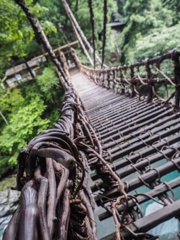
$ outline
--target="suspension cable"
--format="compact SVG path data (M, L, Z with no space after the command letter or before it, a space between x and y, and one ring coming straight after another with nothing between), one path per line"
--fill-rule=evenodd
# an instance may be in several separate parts
M88 0L88 1L90 16L92 33L92 37L93 51L94 69L95 67L96 69L96 58L95 54L96 54L95 37L95 33L94 20L94 15L92 3L92 0Z
M89 42L88 41L82 30L79 25L70 8L66 0L62 0L63 3L67 14L68 14L69 20L74 23L74 25L79 33L82 39L90 51L92 53L93 53L93 49ZM97 60L101 63L101 59L100 58L97 54L97 52L95 55Z
M105 47L106 45L106 31L107 17L107 10L108 12L107 7L107 0L104 0L104 14L103 29L103 36L102 51L102 63L101 68L103 68L104 64Z
M76 0L76 5L75 10L78 11L78 7L79 3L78 5L78 0Z
M69 85L70 84L63 67L61 63L58 60L54 52L53 51L52 46L51 46L47 37L42 29L42 28L39 22L33 15L30 11L26 4L24 0L16 0L16 2L22 9L26 15L31 25L33 30L34 30L35 36L39 45L43 46L43 47L48 53L51 59L61 76L61 80L64 88L65 88L66 90Z
M93 62L87 50L83 41L81 37L80 32L78 32L78 30L76 26L76 23L72 20L71 13L69 10L70 10L67 4L66 5L66 1L63 0L65 10L69 19L70 20L75 34L80 44L82 49L83 49L84 53L92 66L93 66Z
M75 26L73 22L70 24L72 24L74 31L81 46L84 52L84 53L92 66L93 66L93 62L84 44Z

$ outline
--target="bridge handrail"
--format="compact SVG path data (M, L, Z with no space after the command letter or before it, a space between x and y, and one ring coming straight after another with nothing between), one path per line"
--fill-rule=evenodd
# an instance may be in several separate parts
M27 234L30 239L54 239L54 234L62 238L60 239L67 239L77 235L84 239L96 239L96 225L93 213L94 211L94 204L87 185L87 154L80 146L82 142L87 142L83 132L82 125L88 130L88 123L79 98L73 86L69 86L64 96L64 101L61 108L61 116L57 123L50 129L42 131L38 136L31 140L25 148L21 149L18 158L18 165L17 184L16 189L21 191L21 194L18 209L17 209L4 233L3 240L16 239L26 239ZM78 216L78 220L74 216Z
M72 49L73 55L78 66L81 72L85 74L97 84L107 88L110 88L116 91L121 91L121 93L126 93L133 97L136 95L140 96L147 95L147 101L150 102L155 98L159 99L162 102L167 103L171 100L176 109L180 107L180 61L179 59L180 55L180 51L174 49L162 55L152 58L148 58L143 61L132 64L121 66L107 68L101 69L94 69L83 65L78 58L76 54ZM173 88L173 93L171 88L168 95L164 98L157 93L157 89L160 87L165 86L166 91L168 90L167 85L171 85ZM169 73L165 73L161 68L162 64L167 60L171 60L171 64L169 63L168 67L172 69L166 71Z

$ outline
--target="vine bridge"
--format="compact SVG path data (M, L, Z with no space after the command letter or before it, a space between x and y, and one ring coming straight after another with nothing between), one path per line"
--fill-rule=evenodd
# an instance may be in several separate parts
M23 1L18 1L28 18L39 40L49 54L57 69L65 90L64 100L61 110L61 117L52 129L42 131L39 135L29 142L27 146L21 150L18 159L17 189L21 191L19 205L4 234L3 240L16 239L47 239L92 239L167 239L175 240L179 238L180 194L179 196L180 178L179 174L180 166L180 76L180 52L175 49L161 56L126 66L109 68L102 62L102 69L91 68L83 65L78 58L74 50L70 48L76 67L69 72L65 56L61 51L58 61L42 31ZM104 236L98 237L96 219L97 209L101 211L98 217L102 222L108 220L111 227L109 232L104 229ZM65 4L68 15L72 17L67 5ZM78 41L82 44L82 39Z

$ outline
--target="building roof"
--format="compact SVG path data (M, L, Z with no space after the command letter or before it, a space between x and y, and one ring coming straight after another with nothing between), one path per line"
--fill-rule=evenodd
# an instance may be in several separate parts
M27 67L25 63L21 64L7 70L5 74L6 77L16 74L26 69L27 69ZM44 56L39 57L41 58L34 59L27 62L27 63L31 68L37 65L41 62L45 62L46 60Z
M117 31L121 31L125 25L127 23L123 22L113 22L109 23L106 25Z
M125 22L113 22L106 24L111 27L124 26L125 24Z

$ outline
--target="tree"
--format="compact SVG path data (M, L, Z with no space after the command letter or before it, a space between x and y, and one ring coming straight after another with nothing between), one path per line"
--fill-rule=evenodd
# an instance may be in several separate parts
M152 30L150 34L141 38L137 39L136 44L134 50L132 48L131 55L128 56L129 61L132 62L142 60L145 58L151 58L163 54L161 53L165 53L174 48L180 49L180 41L178 37L179 31L178 33L177 29L180 29L180 24L176 24L176 25L166 28L168 27L163 27L156 29Z
M173 41L173 38L171 28L176 25L177 29L179 26L175 20L175 15L173 11L168 7L162 5L162 1L160 0L140 1L136 1L128 0L124 6L124 11L126 19L127 17L126 25L120 37L120 43L123 54L126 62L132 62L138 58L139 58L139 53L137 53L140 48L140 42L146 49L145 44L148 48L150 42L153 42L153 36L156 36L162 32L163 36L167 39L166 44L165 41L161 48L157 46L157 54L162 54L166 49L170 50L170 47L174 48L178 46L177 41ZM146 58L146 52L143 53L141 52L143 58ZM154 49L148 49L154 54ZM151 40L148 38L148 36L151 36ZM156 42L159 46L161 43ZM168 44L170 40L171 44ZM166 46L165 48L164 43Z
M59 113L58 109L60 106L62 101L63 91L60 85L54 69L51 65L50 67L44 69L44 70L32 83L32 81L24 83L13 89L1 90L0 95L0 110L4 115L9 123L7 125L0 117L0 127L1 131L0 142L0 177L11 168L16 165L16 158L18 154L19 149L26 146L27 143L41 131L44 129L46 129L57 121L59 117Z
M179 23L178 22L180 18L180 1L178 0L162 0L163 6L164 6L169 9L170 9L175 13L174 16L175 23Z
M0 24L1 28L0 39L0 78L4 77L5 69L18 63L18 60L22 61L22 57L27 56L33 56L31 52L34 52L35 56L39 53L42 53L38 46L34 41L34 33L27 20L25 14L21 10L15 3L13 0L5 1L7 0L0 0ZM42 19L42 25L46 33L51 34L52 32L56 32L56 27L49 21L43 19L43 17L47 15L48 9L41 6L39 3L33 4L33 0L28 0L27 3L31 8L32 12L38 17Z
M37 96L37 97L33 99L30 103L18 109L17 112L12 112L9 116L9 124L4 126L3 130L2 128L2 133L0 137L0 147L1 145L0 153L1 157L0 162L0 166L2 167L6 167L6 169L8 169L16 165L16 159L18 154L18 150L25 146L26 146L27 142L41 131L47 128L50 120L44 119L40 117L46 107L41 99ZM3 172L1 169L0 176L0 178Z

